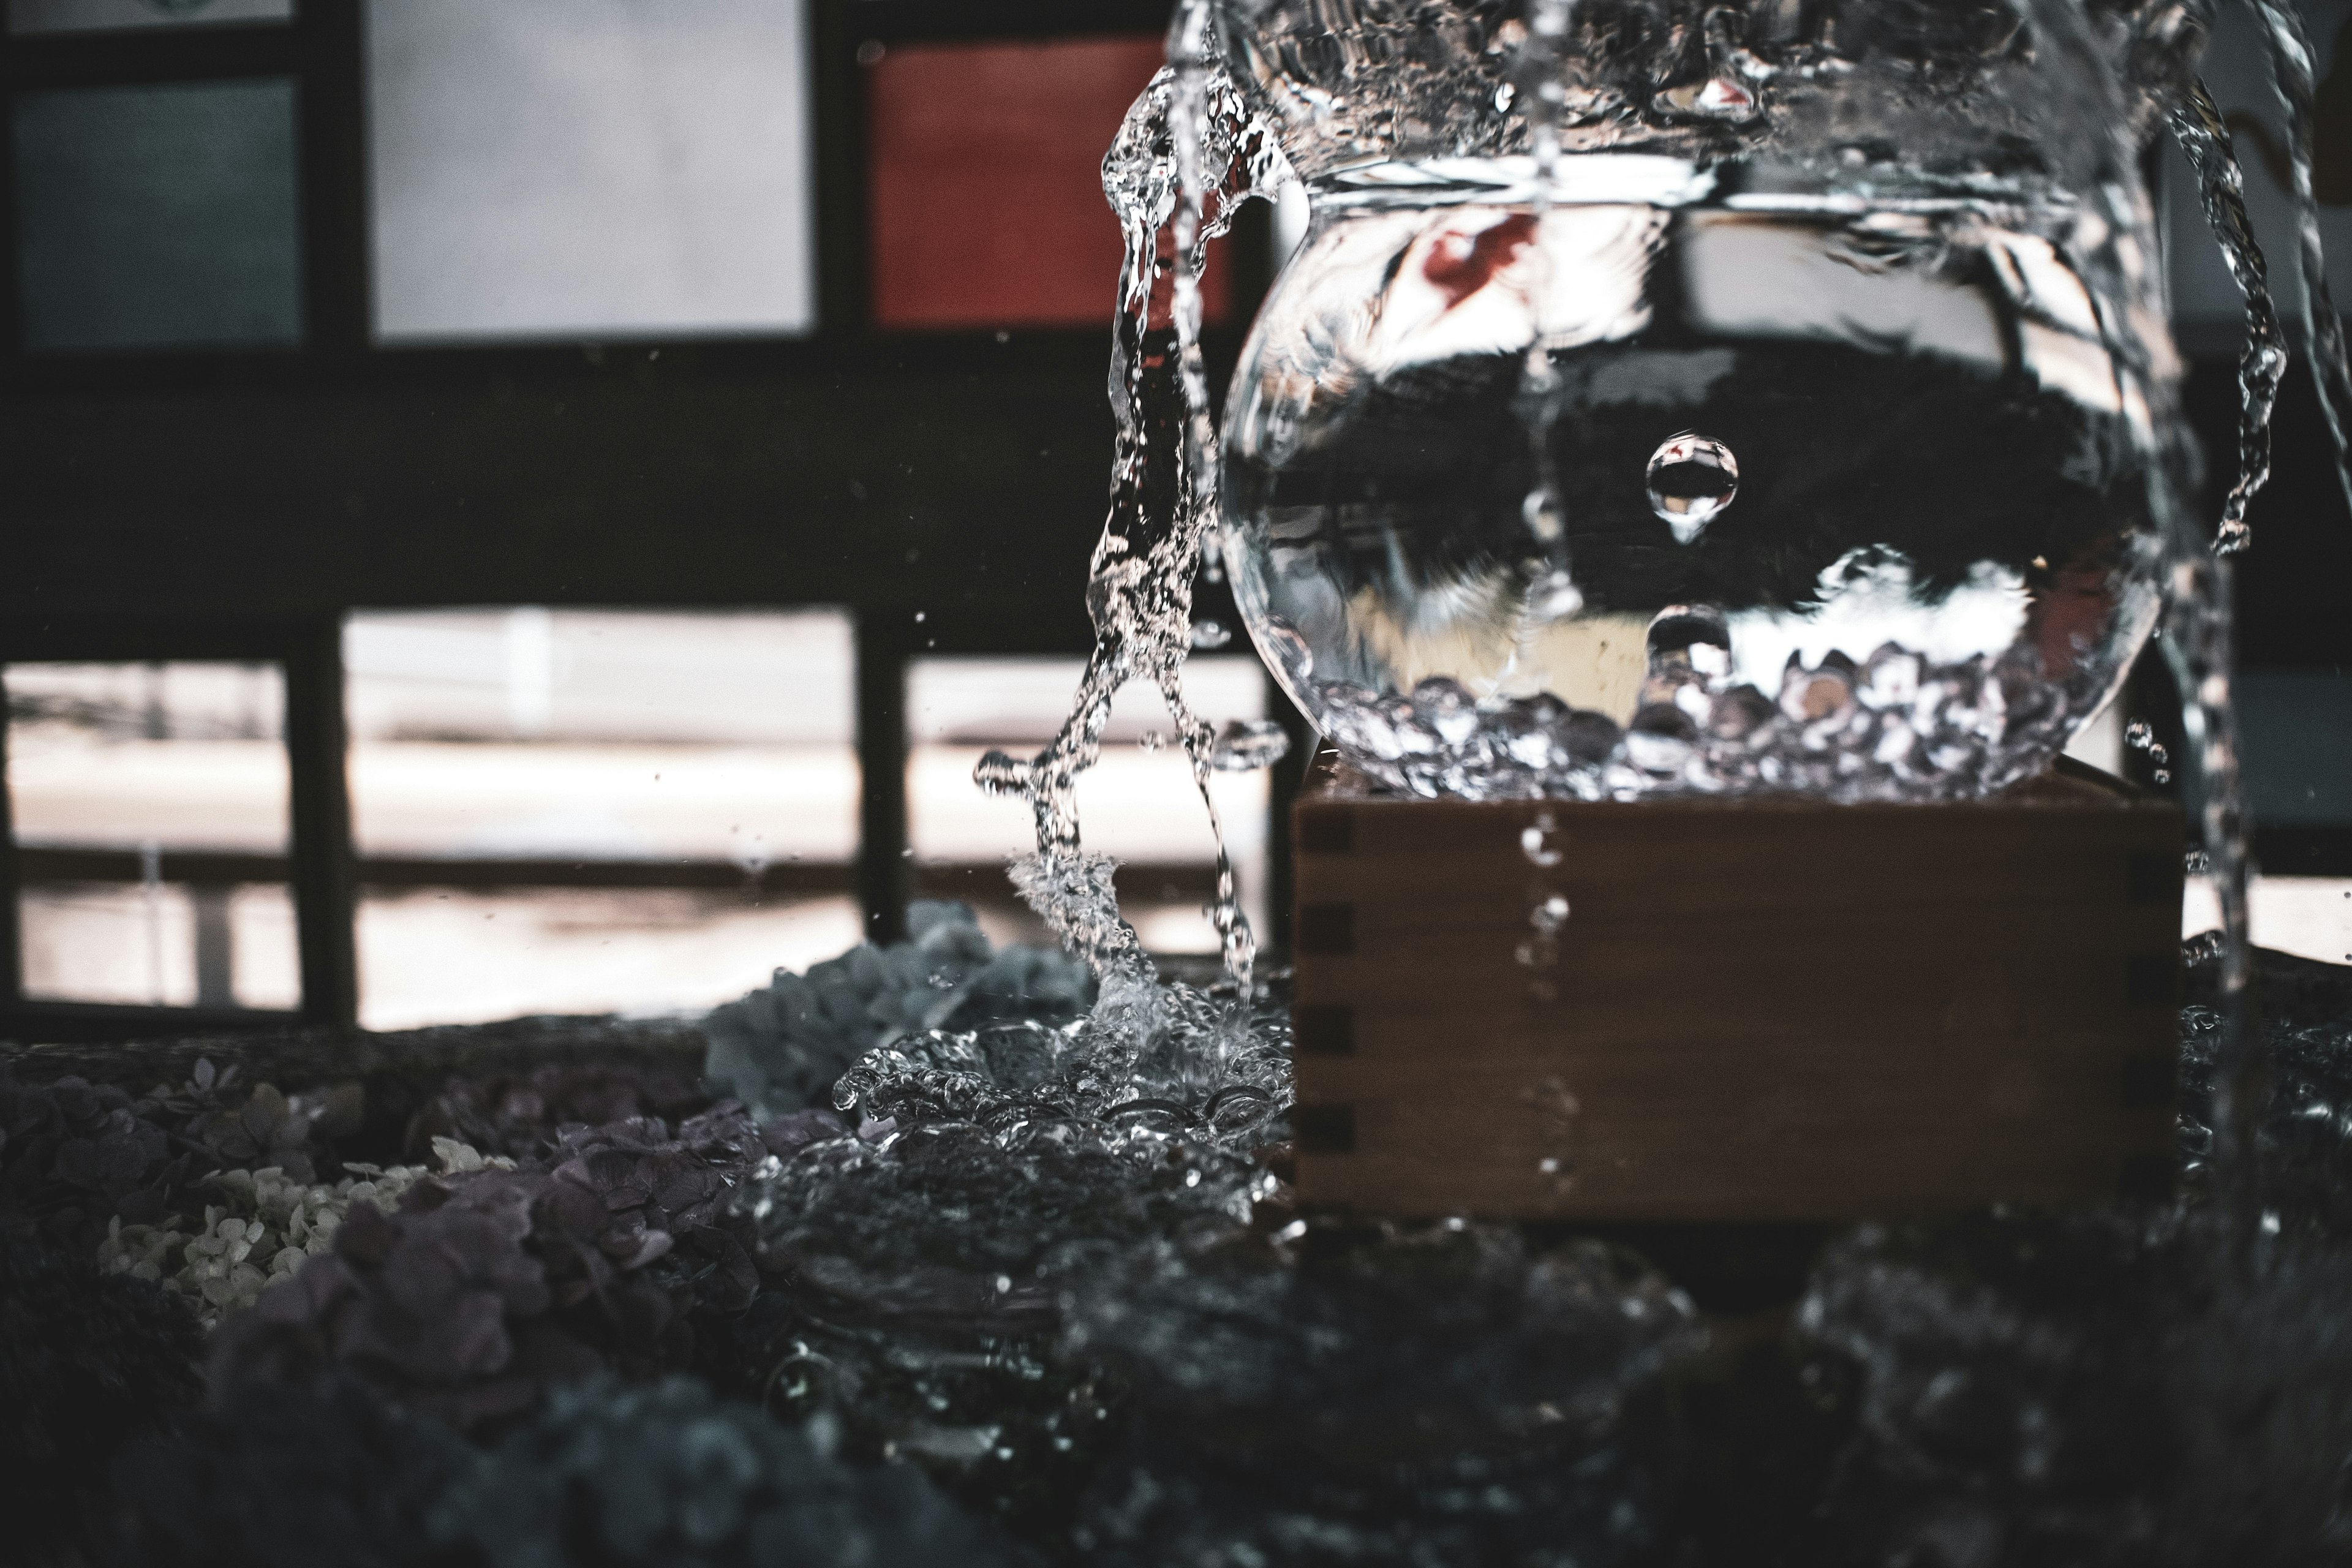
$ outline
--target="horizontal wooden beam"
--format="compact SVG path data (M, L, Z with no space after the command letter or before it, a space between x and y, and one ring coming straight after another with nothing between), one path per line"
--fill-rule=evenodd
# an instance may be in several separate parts
M1085 565L1105 510L1111 430L1098 368L1046 365L988 375L940 367L839 377L725 356L677 374L635 353L606 373L376 375L321 386L289 377L233 385L52 387L0 397L0 460L10 526L0 617L31 628L79 617L232 620L303 616L352 606L529 603L696 605L836 603L925 616L925 637L949 649L963 639L1083 648Z
M851 862L777 861L756 868L724 859L618 860L587 858L524 858L368 857L357 862L358 884L373 889L441 888L484 889L554 888L599 889L664 889L739 891L748 897L844 895L856 890L856 867ZM145 860L139 850L107 847L27 847L16 850L18 874L24 886L67 883L139 883L145 878ZM286 882L289 873L287 857L257 852L165 849L156 858L155 873L162 882L204 886L262 885ZM1210 899L1215 888L1213 865L1189 862L1132 862L1120 865L1118 876L1126 891L1157 898L1171 888L1179 898ZM924 862L911 867L918 895L974 898L974 888L1004 882L1001 862Z

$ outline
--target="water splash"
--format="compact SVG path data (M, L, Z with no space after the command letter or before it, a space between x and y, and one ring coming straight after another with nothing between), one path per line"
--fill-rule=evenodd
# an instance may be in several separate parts
M1109 388L1117 426L1109 515L1091 563L1087 600L1096 638L1068 719L1049 746L1026 761L990 752L974 771L982 789L1026 796L1034 811L1037 849L1013 868L1015 885L1057 936L1105 977L1130 987L1150 985L1152 967L1111 893L1111 858L1083 849L1075 796L1076 779L1097 761L1114 696L1131 680L1147 680L1160 691L1192 767L1216 842L1217 891L1211 910L1227 971L1248 994L1255 950L1209 783L1219 767L1219 731L1192 711L1182 692L1181 668L1198 636L1192 613L1195 580L1219 533L1215 495L1216 435L1201 346L1201 278L1207 242L1224 233L1245 200L1270 198L1290 175L1270 132L1248 113L1221 64L1212 0L1183 0L1170 26L1169 61L1131 110L1104 163L1105 189L1126 238Z
M2291 182L2295 205L2302 279L2301 321L2312 374L2337 458L2339 482L2348 504L2352 504L2352 371L2347 371L2346 343L2341 320L2328 288L2314 183L2314 49L2297 9L2281 0L2248 0L2263 26L2271 61L2273 87L2288 119Z
M2251 498L2269 480L2271 463L2271 417L2289 358L2266 279L2266 261L2252 232L2244 201L2242 172L2223 119L2201 80L2195 80L2168 120L2171 133L2197 177L2203 212L2244 301L2247 335L2240 363L2239 473L2225 500L2214 548L2224 554L2244 549L2252 540L2245 515Z

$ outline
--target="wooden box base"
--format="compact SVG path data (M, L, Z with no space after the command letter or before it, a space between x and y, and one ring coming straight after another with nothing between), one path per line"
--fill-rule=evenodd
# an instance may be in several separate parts
M2074 765L1988 801L1942 805L1833 805L1800 800L1475 803L1383 798L1327 757L1296 806L1297 1165L1301 1201L1382 1212L1615 1220L1826 1221L1944 1210L2002 1199L2058 1203L2165 1187L2172 1173L2184 827L2177 807Z

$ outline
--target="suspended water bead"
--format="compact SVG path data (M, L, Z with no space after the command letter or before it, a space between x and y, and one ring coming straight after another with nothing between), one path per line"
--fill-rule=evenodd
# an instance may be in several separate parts
M1196 650L1212 650L1220 649L1229 645L1234 637L1232 630L1214 619L1203 619L1192 623L1190 636L1191 647Z
M1156 753L1163 750L1168 743L1166 733L1155 729L1146 731L1138 737L1137 742L1138 748L1148 753Z
M1676 542L1686 545L1696 542L1713 520L1732 503L1738 487L1738 466L1732 449L1722 442L1687 431L1670 437L1652 454L1644 477L1652 511L1669 524Z
M1563 856L1556 839L1557 823L1552 813L1539 812L1532 823L1521 832L1520 844L1523 855L1533 865L1540 868L1550 868L1561 863Z

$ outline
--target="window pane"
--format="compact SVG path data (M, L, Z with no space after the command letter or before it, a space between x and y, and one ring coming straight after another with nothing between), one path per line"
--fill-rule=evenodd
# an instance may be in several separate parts
M477 1021L519 1015L706 1007L763 983L773 969L826 957L856 942L861 925L854 898L858 781L853 742L852 637L847 617L832 612L693 615L521 608L353 615L345 632L355 837L361 858L362 1021L373 1028Z
M370 0L368 15L377 335L386 342L806 331L815 321L803 5L767 0Z
M624 1014L642 1016L706 1009L765 984L777 966L800 970L856 945L864 930L857 902L846 895L763 900L727 892L663 889L421 888L369 887L363 893L357 929L363 979L362 1025L373 1029L394 1029L547 1015Z
M971 781L974 764L988 748L1031 752L1045 744L1066 716L1083 666L1073 659L939 658L916 661L909 674L909 826L918 894L962 898L974 905L997 940L1046 941L1042 926L1016 900L1003 869L1009 858L1034 848L1034 820L1024 802L983 795ZM1162 702L1150 687L1131 683L1116 702L1099 763L1080 781L1078 797L1087 847L1118 857L1121 907L1150 951L1164 953L1214 952L1218 940L1203 910L1213 893L1213 840L1184 755L1174 745L1149 749L1171 732ZM1263 931L1268 776L1263 772L1214 774L1212 787L1240 878L1244 909ZM1186 689L1196 712L1216 723L1264 716L1266 678L1253 656L1193 657L1186 665Z
M293 1008L300 1000L293 908L286 882L289 781L282 739L283 684L276 667L208 663L81 665L28 663L8 666L8 786L23 879L20 900L26 994L42 999L152 1005Z
M292 17L291 0L8 0L8 31L17 34L106 30L139 27L286 21Z
M874 317L881 326L927 328L1051 325L1104 326L1115 302L1123 243L1101 186L1101 163L1129 107L1164 60L1164 41L1155 37L866 47ZM1204 285L1204 312L1222 320L1226 294L1223 268L1213 263Z
M34 349L291 344L301 337L301 300L293 85L271 80L76 89L25 94L15 104L25 340Z

